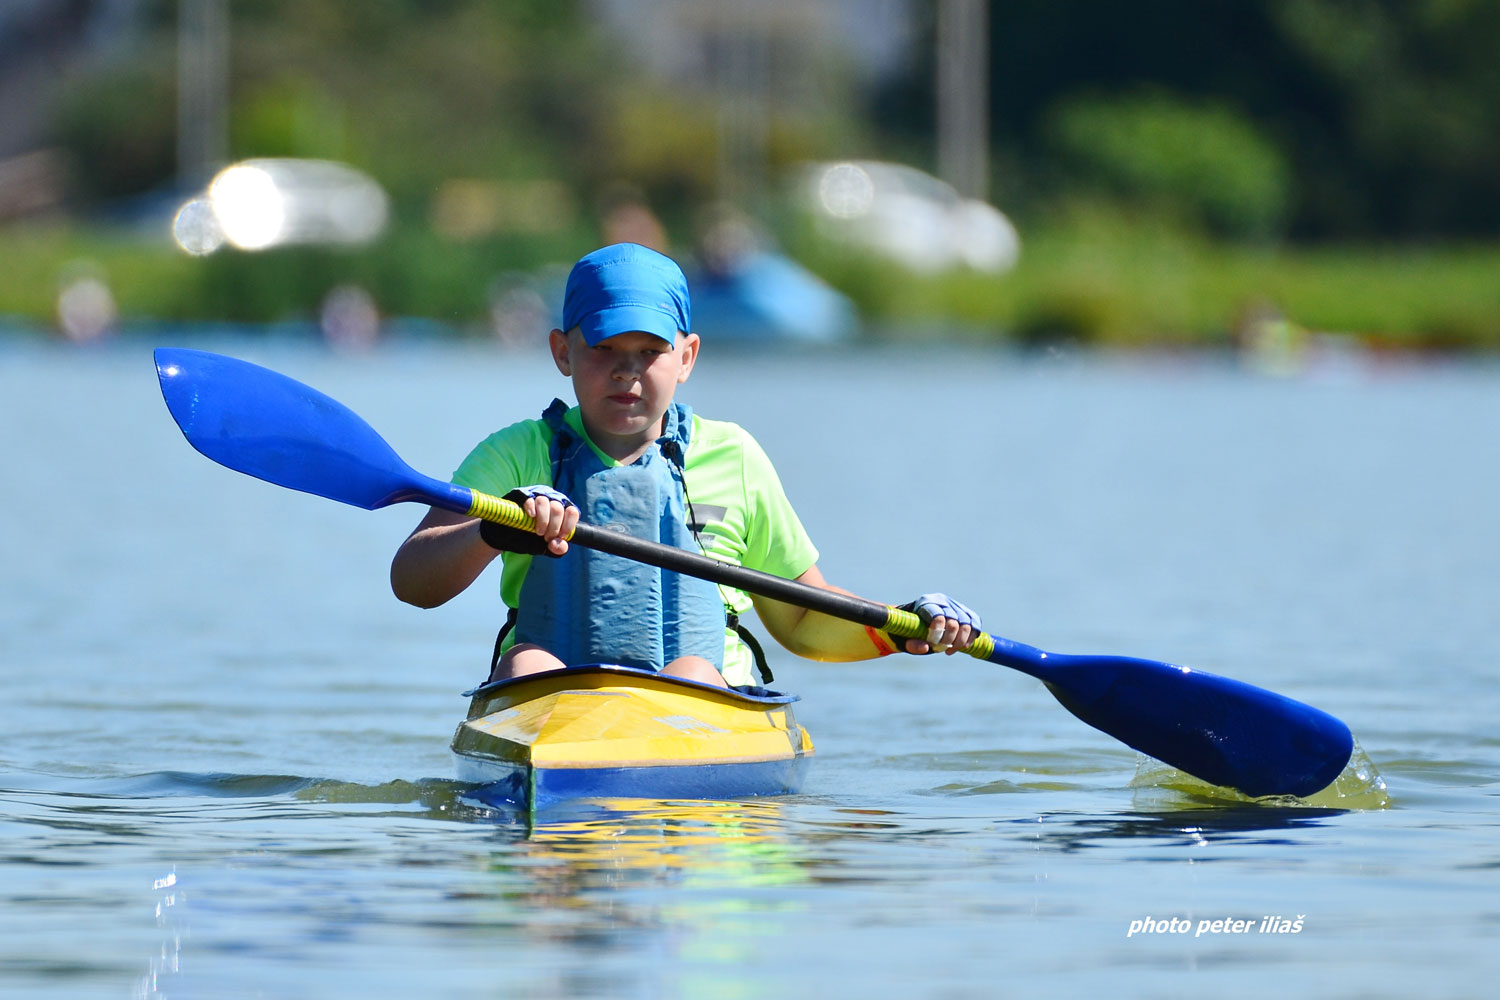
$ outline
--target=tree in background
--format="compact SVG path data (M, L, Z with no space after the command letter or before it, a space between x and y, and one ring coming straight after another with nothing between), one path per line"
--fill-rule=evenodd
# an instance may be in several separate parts
M1500 234L1500 60L1500 4L1484 0L1148 0L1129 4L1102 4L1086 0L1008 0L991 8L991 110L999 171L993 184L998 203L1023 215L1091 190L1158 205L1174 187L1183 193L1172 213L1207 221L1212 230L1261 232L1269 227L1294 237L1318 239L1480 237ZM931 133L931 46L924 46L908 75L876 95L872 113L888 133L910 139ZM1182 148L1191 135L1214 150Z

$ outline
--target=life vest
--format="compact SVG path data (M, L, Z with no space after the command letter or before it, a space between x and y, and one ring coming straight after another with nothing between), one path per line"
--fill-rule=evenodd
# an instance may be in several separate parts
M615 663L659 671L678 656L699 655L723 670L726 618L722 597L713 583L574 545L562 558L534 558L523 582L515 622L515 642L536 643L570 666L596 662ZM683 463L692 427L691 408L675 403L666 411L662 436L632 464L607 466L588 442L562 419L569 407L555 399L542 416L553 434L550 449L554 486L579 505L582 522L686 549L695 547L687 516Z

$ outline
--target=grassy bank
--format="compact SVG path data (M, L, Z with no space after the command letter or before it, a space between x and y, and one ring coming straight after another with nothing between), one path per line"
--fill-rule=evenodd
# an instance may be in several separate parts
M1306 330L1353 334L1378 346L1500 351L1500 245L1429 247L1250 247L1209 242L1160 227L1073 223L1052 230L1027 231L1020 266L1002 277L961 270L921 276L807 235L790 241L795 255L855 300L871 328L885 330L962 330L974 337L1033 343L1065 340L1119 347L1225 345L1258 320L1278 316ZM94 276L106 281L124 318L269 322L312 316L330 287L353 282L370 290L386 314L424 316L462 328L483 327L490 291L503 276L569 260L588 234L456 245L417 231L394 235L375 247L353 252L302 250L189 258L162 239L62 227L13 227L0 231L0 312L42 327L54 326L58 290L76 276Z
M0 229L0 256L8 265L0 271L0 315L12 315L43 326L54 323L59 288L77 277L96 276L108 285L123 318L266 323L313 316L330 289L343 284L357 284L371 291L384 313L427 317L460 326L482 321L492 284L504 274L533 269L538 263L565 260L580 238L573 234L457 245L440 240L425 231L398 232L375 246L356 250L294 248L260 253L219 252L200 259L186 255L164 238L128 232L51 226Z
M1415 349L1500 350L1500 246L1287 248L1217 244L1146 226L1136 230L1067 228L1028 235L1019 266L1000 277L962 271L926 276L902 274L883 263L808 242L804 260L863 305L867 315L894 328L960 325L980 337L1001 337L1028 344L1062 340L1121 347L1227 345L1258 322L1278 317L1308 331L1350 334L1373 345Z

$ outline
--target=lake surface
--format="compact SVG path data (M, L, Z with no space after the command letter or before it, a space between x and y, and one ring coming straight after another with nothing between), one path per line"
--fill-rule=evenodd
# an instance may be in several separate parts
M465 800L446 746L488 655L499 612L494 578L434 612L399 605L385 582L390 555L422 512L411 506L371 513L271 487L215 466L188 448L160 401L149 350L162 342L234 353L315 385L367 417L418 470L445 477L477 439L569 392L544 358L481 344L398 343L353 356L280 339L172 335L77 349L0 337L0 476L8 514L0 522L0 637L6 692L0 712L0 997L442 997L1491 996L1500 960L1500 368L1345 358L1286 379L1254 374L1221 357L1022 356L954 348L796 354L707 352L681 397L709 415L744 423L771 453L835 583L891 603L942 588L980 610L989 631L1058 651L1132 653L1227 674L1316 705L1349 722L1372 769L1316 804L1245 803L1188 781L1076 721L1031 678L960 656L824 666L773 652L779 686L794 692L819 750L803 795L723 803L613 802L526 822Z

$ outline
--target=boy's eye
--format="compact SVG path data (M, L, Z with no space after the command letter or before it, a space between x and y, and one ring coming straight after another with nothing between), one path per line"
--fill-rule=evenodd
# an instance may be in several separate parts
M646 360L650 361L671 353L669 349L654 345L646 347L628 347L602 342L595 345L589 345L589 350L596 353L614 353L622 351L626 353L633 353Z

